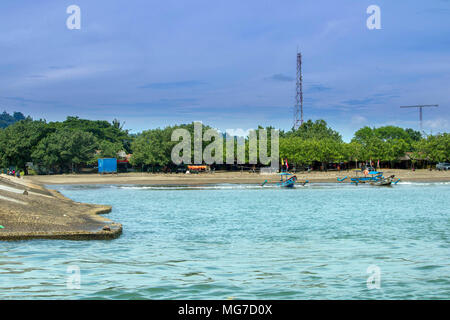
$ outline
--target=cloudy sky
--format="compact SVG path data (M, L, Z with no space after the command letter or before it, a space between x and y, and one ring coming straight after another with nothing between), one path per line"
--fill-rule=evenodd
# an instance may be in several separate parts
M298 47L303 55L304 100L305 119L324 119L348 140L356 129L364 125L377 126L389 124L418 129L418 109L400 109L399 105L440 104L439 108L424 109L424 128L426 132L450 131L450 0L415 1L348 0L226 1L213 0L201 1L148 1L58 0L34 1L16 0L0 2L0 110L20 111L35 118L62 120L71 115L92 119L120 119L134 132L156 127L199 120L220 129L254 128L259 124L288 129L292 126L295 97L296 53ZM81 8L81 30L69 30L66 25L68 6L74 4ZM369 30L366 25L368 6L373 4L381 8L381 30Z

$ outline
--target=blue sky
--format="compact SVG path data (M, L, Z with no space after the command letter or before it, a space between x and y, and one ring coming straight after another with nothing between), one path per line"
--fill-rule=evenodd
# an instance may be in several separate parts
M399 105L440 104L439 108L424 109L424 128L426 132L450 131L450 0L414 1L347 0L335 1L196 1L104 1L100 0L40 1L1 1L0 8L0 110L20 111L35 118L62 120L71 115L92 119L125 120L125 127L135 132L145 129L198 120L222 130L255 128L258 124L288 129L292 126L295 97L296 47L303 53L304 105L305 119L324 119L348 140L356 129L364 125L377 126L390 124L418 129L418 111L414 109L400 109ZM81 7L81 30L69 30L66 26L66 8L73 3ZM381 30L368 30L366 8L373 3L381 7Z

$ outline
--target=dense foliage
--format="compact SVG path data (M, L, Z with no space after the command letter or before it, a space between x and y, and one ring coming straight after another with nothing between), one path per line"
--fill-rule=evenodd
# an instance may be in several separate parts
M422 160L426 159L434 163L439 162L450 161L450 133L442 133L444 134L430 135L426 139L421 139L413 143L413 149L414 151L412 155L414 161Z
M69 117L63 122L47 122L43 120L33 120L29 117L0 130L0 167L14 167L25 170L27 162L33 162L35 166L43 169L59 172L75 171L83 165L95 163L98 157L116 157L118 151L130 152L132 137L127 130L123 130L117 119L111 123L104 121L95 121L80 119L76 117Z
M112 122L87 120L69 116L64 122L48 122L41 120L34 120L17 112L12 116L4 112L0 118L0 125L5 128L0 129L0 167L16 167L25 170L27 162L33 162L36 166L43 168L42 172L65 172L76 171L83 166L95 164L99 157L117 157L119 151L133 154L129 162L135 167L164 166L173 166L171 159L171 151L178 141L171 141L173 130L180 128L187 129L191 137L192 151L194 139L194 123L147 130L135 135L129 133L117 119ZM423 137L418 131L391 126L386 126L377 128L365 127L356 131L350 143L343 142L341 135L328 126L324 120L311 121L307 120L298 130L280 131L279 158L289 159L289 163L300 167L315 164L340 163L360 161L379 161L391 166L407 153L413 162L432 163L450 160L450 134L445 133ZM244 140L245 158L249 160L249 143L248 138ZM212 138L201 142L203 149L217 138ZM268 127L268 155L270 155L270 127ZM226 142L224 138L223 143L223 151L224 163L226 156ZM234 148L234 160L237 155L237 139ZM260 139L259 131L263 127L257 127L256 136ZM202 135L211 127L203 126ZM195 163L192 152L191 163Z

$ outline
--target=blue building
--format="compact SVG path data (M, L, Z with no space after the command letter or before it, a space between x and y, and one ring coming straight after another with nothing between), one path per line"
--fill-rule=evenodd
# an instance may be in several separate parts
M101 173L116 173L117 171L117 159L115 158L102 158L98 159L98 172Z

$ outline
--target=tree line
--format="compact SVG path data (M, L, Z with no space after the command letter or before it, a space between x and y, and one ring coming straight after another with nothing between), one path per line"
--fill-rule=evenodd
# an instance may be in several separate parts
M130 162L135 167L164 166L174 166L171 160L171 150L178 142L171 141L172 132L178 128L185 128L194 136L194 124L186 124L146 130L137 134L131 134L119 120L109 121L79 119L78 117L69 117L63 122L50 122L23 117L15 113L19 119L0 129L0 167L5 168L14 167L26 171L26 164L30 162L42 168L50 169L55 172L66 172L77 171L84 166L96 164L98 158L116 157L119 150L132 154ZM418 131L392 126L385 126L377 128L364 127L355 132L353 139L348 143L343 141L341 134L329 127L325 120L307 120L296 130L280 131L279 149L281 158L288 159L291 166L306 166L318 162L324 165L331 162L336 163L374 161L380 160L392 166L408 152L412 162L433 163L450 160L450 133L423 135ZM248 156L248 139L245 139L245 151ZM259 130L263 129L260 125L256 130L257 136ZM269 140L272 127L268 127ZM224 141L224 158L226 154L226 146ZM210 126L203 126L203 130L208 130ZM210 143L203 141L203 147ZM270 154L270 143L268 149Z
M27 117L0 130L0 167L5 168L14 167L23 170L27 173L27 163L31 162L43 168L59 172L77 171L82 166L96 163L98 158L107 157L116 157L117 152L123 150L127 152L131 152L131 142L133 138L128 131L123 129L121 124L117 119L111 123L107 121L96 121L81 119L77 117L68 117L64 122L47 122L43 120L35 120Z

